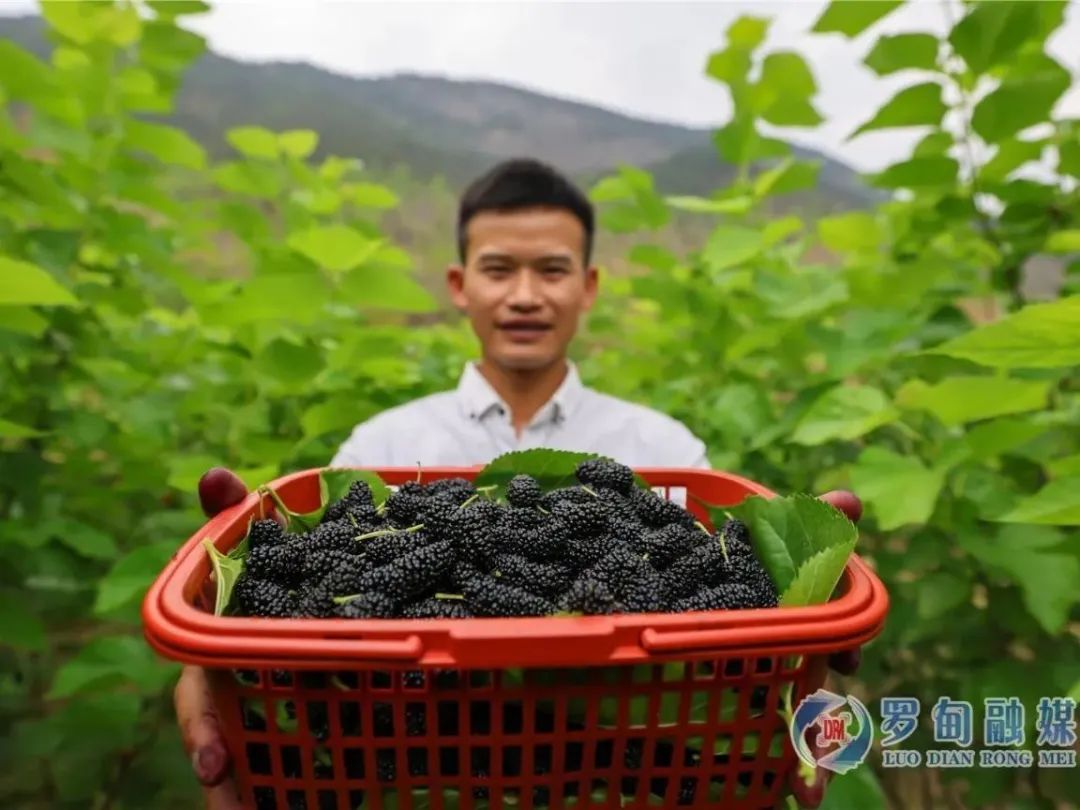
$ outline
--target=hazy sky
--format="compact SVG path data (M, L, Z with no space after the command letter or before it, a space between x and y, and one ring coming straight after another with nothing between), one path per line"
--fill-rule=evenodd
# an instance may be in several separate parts
M785 2L511 2L357 2L314 0L214 0L211 14L189 18L189 25L205 35L216 52L242 60L301 60L347 75L382 75L403 71L495 80L652 119L695 125L723 123L729 109L724 87L703 75L708 54L723 46L725 28L742 13L773 18L766 49L796 49L809 60L820 90L816 103L827 122L816 129L785 129L785 137L816 147L865 170L880 168L900 155L919 134L910 132L868 134L848 142L846 137L897 89L918 80L912 71L882 80L860 64L879 33L948 29L943 0L913 0L852 42L837 34L813 35L807 33L824 7L822 0L789 0ZM1073 73L1080 73L1080 2L1073 0L1066 13L1066 22L1051 39L1051 50ZM1080 88L1074 88L1058 109L1080 117ZM19 0L0 0L0 10L27 12L36 4Z

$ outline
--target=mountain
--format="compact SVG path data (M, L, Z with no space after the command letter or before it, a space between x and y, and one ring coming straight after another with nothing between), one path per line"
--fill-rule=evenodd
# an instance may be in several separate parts
M320 132L319 152L361 157L376 173L406 164L412 176L422 180L441 175L456 189L499 159L527 154L554 163L581 182L591 182L623 162L650 170L664 193L703 194L729 181L734 171L716 155L709 130L648 121L588 104L556 98L505 84L409 74L373 78L344 76L303 63L276 62L258 63L241 62L208 52L188 70L171 120L191 133L216 157L230 154L223 134L233 126L248 124L277 129L307 127ZM871 198L855 172L843 164L807 149L797 149L797 156L822 161L818 190L801 197L812 205L830 208L862 205ZM41 19L34 17L0 18L0 35L43 55L49 52Z

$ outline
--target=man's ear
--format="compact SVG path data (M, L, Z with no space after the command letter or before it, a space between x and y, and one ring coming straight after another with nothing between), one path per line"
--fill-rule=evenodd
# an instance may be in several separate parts
M598 292L599 280L599 270L594 264L586 269L585 288L585 295L583 301L583 310L588 311L593 307Z
M448 292L452 303L458 310L463 312L467 309L468 298L464 291L465 277L465 268L458 264L452 264L447 267L446 274L446 280Z

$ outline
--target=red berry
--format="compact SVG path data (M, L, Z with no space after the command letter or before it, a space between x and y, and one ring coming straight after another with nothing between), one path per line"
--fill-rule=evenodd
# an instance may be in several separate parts
M204 512L208 517L212 517L224 510L242 501L248 494L247 487L235 473L223 467L215 467L204 474L200 480L198 486L199 499Z
M862 504L858 497L846 490L833 490L820 496L820 499L830 504L846 515L853 522L857 522L861 517L863 509Z

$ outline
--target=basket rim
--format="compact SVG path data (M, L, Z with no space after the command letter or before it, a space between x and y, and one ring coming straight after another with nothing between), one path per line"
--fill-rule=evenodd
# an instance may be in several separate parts
M210 567L201 543L209 536L223 553L237 543L236 532L267 498L253 491L241 502L211 518L180 547L145 594L142 609L144 636L160 654L181 662L239 666L257 659L289 665L366 660L422 662L447 666L472 666L474 658L483 657L482 666L534 662L540 653L580 665L653 660L680 650L768 651L851 648L880 633L889 603L883 583L857 554L851 555L841 581L842 595L824 605L690 613L618 614L611 616L444 619L269 619L215 616L193 606L184 595L192 577L207 577ZM651 486L688 486L687 479L725 479L749 494L776 497L773 491L747 478L728 472L697 468L643 467L634 469ZM475 477L481 466L446 466L423 468L432 477ZM328 466L297 471L275 479L268 485L276 489L322 473ZM389 480L416 476L416 467L352 467L370 470Z

